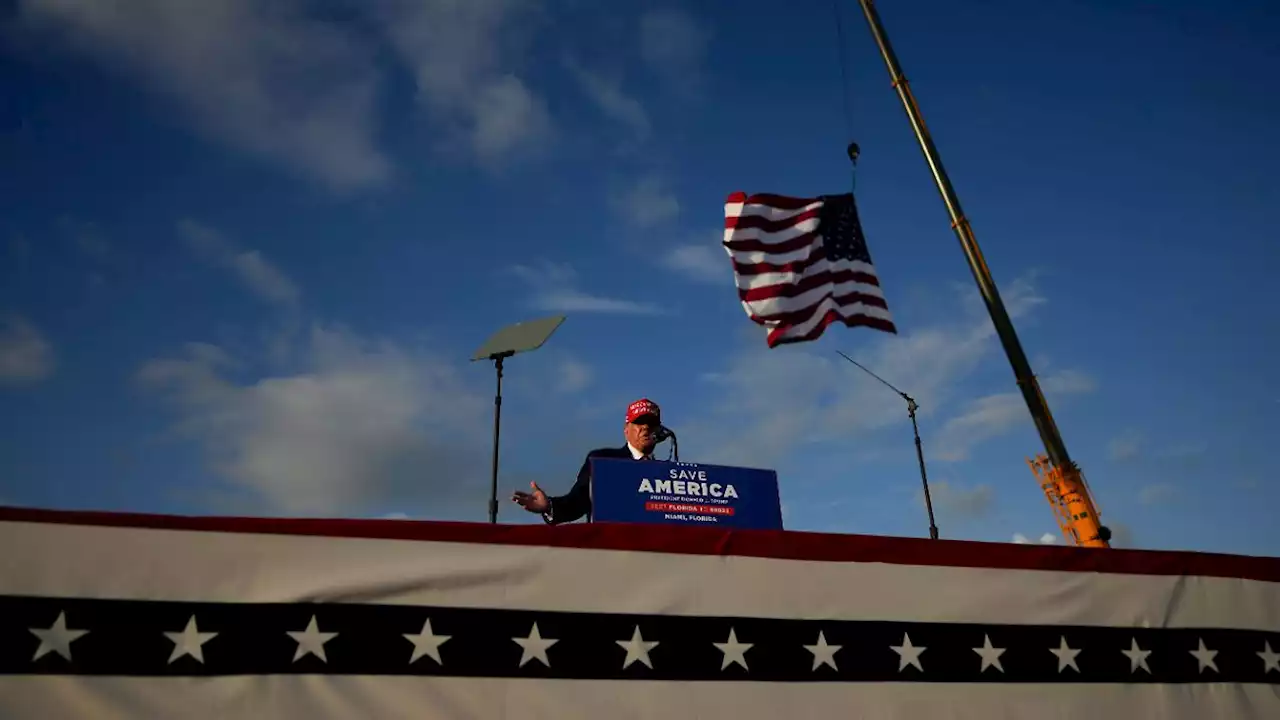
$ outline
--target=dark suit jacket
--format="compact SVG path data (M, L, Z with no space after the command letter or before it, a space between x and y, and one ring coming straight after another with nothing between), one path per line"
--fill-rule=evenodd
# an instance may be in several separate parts
M560 524L574 521L585 516L589 518L591 511L591 499L590 490L592 458L612 458L633 459L630 449L626 444L620 447L595 448L588 453L578 474L576 482L567 494L550 498L551 510L543 515L545 522L552 524Z

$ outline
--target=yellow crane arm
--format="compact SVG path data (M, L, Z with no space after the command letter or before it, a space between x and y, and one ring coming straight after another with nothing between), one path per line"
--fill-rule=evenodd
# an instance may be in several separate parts
M1043 454L1027 460L1054 512L1060 528L1067 542L1075 546L1110 548L1111 531L1100 523L1100 517L1082 472L1074 466L1065 469L1054 466Z

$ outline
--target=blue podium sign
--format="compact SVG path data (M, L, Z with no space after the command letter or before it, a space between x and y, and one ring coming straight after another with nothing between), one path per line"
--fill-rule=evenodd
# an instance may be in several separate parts
M689 525L710 525L738 529L783 529L776 472L760 469L698 464L599 458L592 460L592 516L594 522L612 522Z

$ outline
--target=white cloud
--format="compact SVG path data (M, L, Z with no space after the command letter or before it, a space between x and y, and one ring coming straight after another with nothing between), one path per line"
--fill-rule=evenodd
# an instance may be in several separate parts
M576 274L569 265L544 261L537 266L519 265L513 266L510 271L527 283L533 291L531 303L536 309L554 312L585 312L641 315L658 314L662 311L654 304L590 294L578 288Z
M958 461L967 459L972 449L983 442L1003 435L1017 426L1032 422L1021 392L1005 392L981 397L971 401L961 413L947 420L937 434L933 447L933 455L944 461ZM1051 399L1067 395L1091 392L1097 386L1092 379L1079 371L1069 370L1047 376L1040 381L1042 392Z
M492 404L489 384L474 385L460 369L471 364L437 355L429 346L372 338L342 327L316 322L299 334L293 322L262 340L266 354L251 346L235 352L210 343L190 343L180 353L143 362L136 375L137 384L164 400L174 414L174 431L201 449L208 467L227 484L202 499L239 512L298 515L375 516L414 507L414 516L453 519L476 515L486 497ZM559 364L536 371L528 383L562 392L578 391L592 382L592 368L569 357ZM188 225L188 240L207 257L226 259L242 255L218 234L204 226ZM252 287L258 273L241 277ZM550 419L558 410L548 406L542 410ZM230 263L226 266L238 272L245 265Z
M481 161L491 167L501 165L514 154L537 151L535 142L549 134L551 126L550 118L540 98L534 95L520 79L512 75L504 75L489 82L477 90L472 100L470 137L473 150Z
M660 178L653 176L639 177L623 191L612 196L611 203L615 211L631 224L643 228L649 228L673 220L678 216L680 209L679 201Z
M258 2L254 0L135 0L125 3L92 0L20 0L20 13L25 27L45 38L60 38L78 50L141 77L146 84L179 104L202 131L226 145L280 164L337 189L357 188L384 181L390 171L390 162L375 146L377 74L370 51L339 31L335 24L308 15L301 2Z
M1114 438L1109 442L1107 450L1110 459L1119 462L1133 459L1138 456L1140 449L1140 437L1131 431L1119 437Z
M55 371L55 361L52 346L39 329L21 317L11 316L0 320L0 385L18 386L35 384L47 378Z
M1115 462L1131 461L1142 455L1148 459L1182 466L1193 464L1201 460L1208 450L1208 444L1202 440L1194 440L1174 441L1162 447L1152 449L1152 444L1135 431L1129 430L1110 441L1107 447L1108 457Z
M1139 493L1139 500L1142 505L1154 505L1167 502L1176 496L1177 492L1173 485L1166 483L1153 483L1142 488Z
M682 10L671 8L648 10L641 17L639 25L639 40L642 59L669 83L688 90L697 82L701 64L709 37L692 16Z
M687 431L689 447L702 447L706 462L773 466L799 445L835 441L847 448L849 436L907 423L903 400L834 353L842 345L862 348L848 354L912 396L920 403L924 443L931 459L939 445L928 419L950 413L962 382L985 361L1003 362L991 321L972 287L957 286L960 303L945 303L945 314L934 324L900 328L901 334L895 336L859 329L832 328L819 342L768 349L763 334L743 316L743 331L749 343L734 349L720 367L705 378L711 385L705 407L710 408ZM1029 277L1010 282L1003 296L1013 317L1025 317L1044 301ZM1069 375L1062 385L1068 388L1083 385L1079 376ZM988 411L1007 419L1013 413L1000 407Z
M590 366L572 358L565 358L559 363L558 368L559 379L557 385L558 389L562 392L572 393L580 391L590 385L594 378L594 372Z
M1028 271L1022 276L1014 279L1001 293L1008 315L1013 319L1023 318L1032 314L1035 309L1047 303L1047 299L1040 291L1037 281L1040 271L1033 269ZM956 286L963 291L965 302L975 311L980 311L990 324L989 316L979 294L968 284L960 284ZM994 325L988 331L993 337L995 334Z
M202 132L225 145L275 163L341 191L369 187L389 179L393 163L377 145L379 93L387 80L377 62L387 57L399 62L414 80L420 100L432 119L430 134L444 151L462 147L487 167L502 164L521 151L539 148L553 131L546 103L518 74L518 40L534 23L526 22L539 4L536 0L377 0L340 9L360 14L353 22L337 19L322 6L303 0L218 0L135 0L124 4L88 0L20 0L21 26L40 42L60 42L95 59L121 69L180 106Z
M937 433L932 444L932 456L944 461L958 461L967 459L973 446L1003 434L1028 418L1028 412L1020 393L1001 393L971 400L961 413L948 419Z
M190 220L181 220L177 227L180 236L194 252L206 260L222 267L232 273L251 292L267 302L286 307L296 307L300 300L301 292L296 284L284 273L264 258L258 250L239 250L218 231L206 225Z
M588 294L574 289L562 289L541 293L537 296L534 303L536 307L547 311L645 315L659 314L661 310L652 304Z
M623 90L620 78L610 77L582 65L575 60L569 59L565 64L584 92L606 117L626 127L635 141L642 141L648 138L651 128L649 117L643 105L634 97L629 95Z
M994 506L994 490L990 485L982 484L971 487L960 487L946 481L937 481L930 484L931 499L941 518L975 519L987 515ZM922 493L920 498L923 503Z
M1093 377L1081 371L1069 369L1056 372L1046 376L1040 382L1042 392L1048 395L1070 395L1091 393L1097 389L1097 382Z
M515 71L514 34L524 25L523 19L536 4L529 0L378 0L373 4L381 26L395 50L413 76L422 102L435 118L451 130L446 135L460 136L481 162L491 165L504 161L514 152L531 149L552 132L552 122L545 103ZM453 139L446 139L446 145L454 144Z
M232 259L231 266L234 271L248 287L261 297L272 302L285 305L292 305L298 303L299 291L293 282L273 265L263 258L259 251L247 251L238 254Z
M1112 538L1110 545L1114 548L1136 548L1134 534L1131 528L1126 524L1115 522L1108 522L1104 524L1112 530Z
M449 363L391 342L368 340L344 329L314 325L296 356L303 359L296 371L241 381L245 367L218 346L193 343L182 357L151 359L136 374L141 385L165 396L178 416L178 430L201 445L213 469L251 499L251 507L289 514L341 514L349 517L375 506L414 505L439 518L482 494L484 443L488 405L480 395L471 393Z
M713 241L694 243L677 246L661 257L661 263L666 267L697 281L733 287L733 274L732 265L723 248L719 243L721 233L717 232Z
M1039 538L1038 543L1047 545L1058 544L1059 536L1052 533L1046 532ZM1032 544L1032 541L1026 536L1020 533L1013 533L1012 542L1016 544Z

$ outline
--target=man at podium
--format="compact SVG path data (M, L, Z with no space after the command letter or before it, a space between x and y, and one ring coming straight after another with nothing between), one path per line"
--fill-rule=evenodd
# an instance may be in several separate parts
M652 453L658 441L661 422L659 405L646 398L642 398L630 404L627 409L624 430L626 444L620 447L607 447L590 450L570 491L563 496L549 497L535 482L531 482L532 492L514 492L512 500L530 512L540 513L547 524L560 524L570 522L591 514L591 458L609 458L641 460L653 460Z

